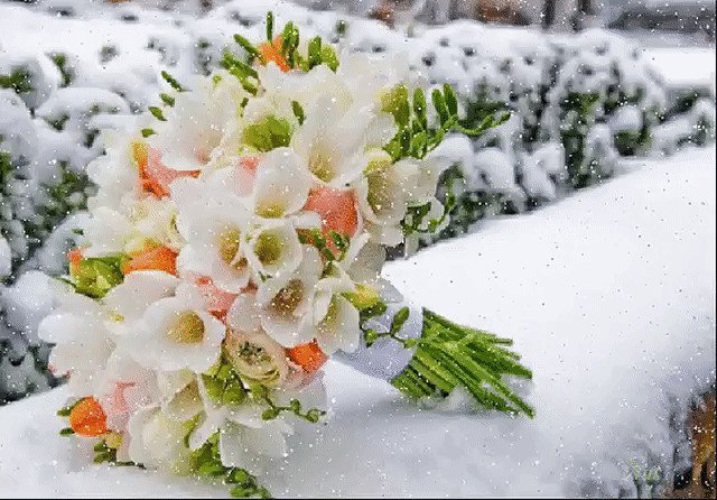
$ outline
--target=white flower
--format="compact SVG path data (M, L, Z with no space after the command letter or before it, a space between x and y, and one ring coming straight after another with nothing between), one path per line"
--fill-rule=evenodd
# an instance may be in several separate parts
M227 292L237 293L247 286L250 278L250 271L246 255L248 244L246 240L250 226L250 217L240 199L226 189L211 189L202 181L194 179L182 179L172 183L172 194L175 198L179 209L176 221L178 231L187 242L178 255L177 264L180 275L192 273L210 277L215 286Z
M41 339L52 344L56 344L51 353L49 363L55 373L59 375L70 373L69 385L73 393L82 395L93 394L102 381L102 374L115 348L115 344L104 323L107 317L100 304L89 298L75 293L65 286L58 285L57 296L59 307L42 321L38 328L38 334Z
M353 106L347 108L346 103L342 102L330 95L322 95L306 113L306 120L292 137L291 146L307 166L317 182L327 184L333 187L344 187L358 178L366 164L364 153L371 148L384 146L395 135L396 129L391 116L384 113L377 115L368 108Z
M189 430L187 424L170 418L157 405L137 410L129 419L128 428L129 441L128 448L128 456L130 460L149 468L159 469L180 474L190 473L189 460L191 451L185 446L185 437Z
M190 92L176 93L174 106L164 110L166 121L154 127L157 133L148 139L150 146L162 152L162 162L168 167L177 170L188 171L201 170L212 158L214 151L220 144L226 132L239 117L239 106L243 98L248 95L243 89L237 79L225 73L217 85L207 78L199 79L198 88Z
M285 219L266 219L264 224L254 231L246 247L246 255L256 281L261 281L262 277L284 275L292 272L300 265L303 255L302 246L295 228L291 222Z
M306 245L302 249L303 257L299 266L295 273L284 273L268 279L260 284L256 296L256 304L260 307L259 314L262 328L272 338L280 344L286 347L291 347L311 342L314 338L314 319L313 312L316 287L320 279L323 267L317 248ZM258 314L246 306L246 315L250 317Z
M374 55L346 51L341 54L341 63L336 72L346 84L352 93L353 99L357 102L371 104L375 106L380 106L385 95L400 85L406 84L410 79L409 56L399 53L390 55L386 54Z
M344 80L337 74L324 65L318 66L306 73L298 72L283 72L275 65L268 65L257 68L264 92L261 97L251 100L245 109L244 118L251 122L269 115L275 115L296 122L291 105L294 100L305 110L311 108L318 99L325 95L330 95L349 106L352 101L351 93Z
M106 415L108 428L121 433L126 430L130 416L143 408L156 404L162 398L158 386L156 373L137 364L129 355L120 348L114 351L108 360L106 368L101 378L101 383L95 393Z
M271 151L262 157L258 164L251 200L252 209L257 215L267 218L279 218L298 212L306 203L312 183L311 176L293 151L288 148L279 148Z
M370 234L364 233L352 239L343 261L337 262L357 286L357 291L365 296L366 293L373 294L378 294L381 299L386 302L401 302L403 298L399 291L387 280L381 277L380 274L386 259L386 252L384 246L371 242Z
M128 220L132 227L131 238L125 245L125 251L143 248L148 241L175 249L179 249L183 245L183 240L176 227L176 216L177 212L174 202L169 198L144 197L135 201L128 206L126 211Z
M317 285L317 290L315 306L316 339L323 352L331 354L338 350L353 352L358 346L361 332L359 312L343 294L354 292L356 288L354 283L342 268L337 265L332 265L328 274Z
M228 311L226 317L227 326L232 329L250 335L262 332L261 319L261 314L259 306L256 300L256 292L252 290L247 290L236 297Z
M142 317L150 305L159 300L173 296L181 280L165 272L159 271L135 271L125 276L124 281L109 291L102 301L109 313L108 329L119 336L123 336L127 331L136 327L136 322L140 321Z
M81 227L84 237L91 245L82 252L85 257L95 257L124 252L125 244L132 238L132 227L130 222L126 216L119 212L108 207L101 206L91 211L91 217L83 220Z
M155 302L148 307L136 329L125 337L124 345L139 364L149 368L170 371L188 369L198 373L206 371L217 361L221 352L221 345L225 332L225 324L204 310L204 301L199 291L190 285L182 284L177 288L175 296L161 299Z
M137 180L138 172L137 167L132 161L133 148L139 139L139 133L131 135L117 130L104 130L101 135L102 143L106 151L105 155L100 156L88 164L87 169L88 177L99 187L96 195L88 199L88 209L93 210L101 206L118 209L123 198L128 196L137 197L139 190L139 185Z
M435 198L438 177L443 170L443 164L436 161L407 158L394 163L386 152L379 150L373 150L363 176L356 184L356 189L359 207L368 229L378 243L390 246L400 244L404 238L401 222L406 216L409 207L431 203L431 214L424 219L422 229L427 228L429 221L442 215L442 205Z
M204 413L199 424L189 437L190 449L197 450L219 431L219 448L221 460L224 466L242 468L257 474L267 459L284 457L287 451L285 435L294 433L292 427L281 417L268 421L262 419L263 407L248 400L241 404L232 406L218 405L208 395L203 381L198 379L198 389L204 403Z

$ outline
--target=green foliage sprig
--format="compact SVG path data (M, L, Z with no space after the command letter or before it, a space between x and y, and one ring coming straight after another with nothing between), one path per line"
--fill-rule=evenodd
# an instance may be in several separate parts
M198 476L215 480L220 480L231 488L230 495L234 498L258 498L267 499L272 497L269 491L259 483L257 478L244 469L232 467L227 467L222 464L219 448L219 431L209 438L205 444L191 454L190 459L192 469Z
M124 278L122 270L123 266L130 258L124 254L118 254L112 256L88 258L84 258L70 268L70 280L63 280L72 286L77 293L93 298L102 298L113 288L123 282Z
M431 95L431 102L435 110L438 123L437 127L431 126L428 119L428 105L425 93L422 89L416 89L411 96L407 86L401 85L385 96L383 102L383 110L392 114L398 127L396 135L384 149L390 154L394 161L411 157L421 159L440 145L448 132L458 132L475 137L503 123L510 117L510 113L490 114L477 123L468 123L460 118L457 96L450 85L445 84L441 89L434 89Z

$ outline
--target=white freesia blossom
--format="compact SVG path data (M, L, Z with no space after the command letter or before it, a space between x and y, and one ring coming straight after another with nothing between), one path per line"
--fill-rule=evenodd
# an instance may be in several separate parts
M355 291L355 285L346 272L339 265L332 265L328 274L317 285L317 289L314 316L316 324L316 339L319 345L324 352L331 354L338 350L352 352L357 348L361 333L360 326L359 312L354 306L344 295Z
M42 340L56 345L50 356L49 363L54 372L58 375L70 374L69 385L74 393L82 395L91 394L97 389L109 359L115 348L115 343L110 332L105 328L106 313L98 303L87 297L73 293L63 285L58 284L56 294L59 304L58 308L41 322L38 329L38 335Z
M238 293L249 283L250 270L247 258L248 244L246 240L249 233L251 218L240 199L228 190L213 190L211 195L219 195L216 199L208 196L206 188L202 181L194 179L179 179L172 184L172 192L176 199L178 210L176 225L186 244L180 251L177 264L180 274L187 272L196 273L210 277L216 286L228 292Z
M253 101L247 106L244 117L251 122L272 113L285 118L294 118L291 102L296 101L304 109L310 109L321 96L330 95L347 107L354 101L347 83L337 74L324 65L317 66L307 73L289 72L283 72L275 65L269 65L258 69L263 84L264 92L260 98Z
M406 85L410 80L409 58L406 54L398 53L390 54L370 55L362 53L352 53L347 51L341 54L342 63L338 68L337 73L350 89L353 99L357 102L364 103L379 110L383 103L383 98L399 85Z
M137 166L133 163L132 152L133 145L141 137L139 133L131 134L115 130L102 131L101 140L108 154L99 157L88 164L87 169L88 176L99 188L96 195L88 200L88 208L92 210L98 207L106 207L118 209L123 198L128 196L137 197L139 193L139 184L137 180Z
M182 246L183 240L176 227L175 223L177 212L174 202L168 198L158 198L145 197L129 205L127 209L128 219L133 226L132 238L125 244L125 250L130 250L134 248L141 248L148 242L163 245L177 250Z
M246 246L246 256L256 281L260 282L262 276L274 276L285 275L295 270L301 263L303 256L302 247L295 227L290 221L283 219L265 220L261 226L254 230Z
M293 273L283 273L268 279L261 284L256 295L261 325L268 335L280 344L287 347L292 347L310 342L314 339L315 333L314 316L313 312L316 287L321 277L322 265L320 256L316 248L306 245L302 249L303 256L299 268ZM250 316L258 314L250 310L245 315Z
M248 291L236 297L227 313L226 321L228 327L236 331L251 335L260 333L262 331L261 318L261 310L256 298L256 291Z
M344 102L330 95L322 95L307 111L307 117L303 125L292 136L291 147L308 167L316 182L334 187L345 187L359 178L367 163L365 156L367 150L385 145L395 134L396 129L391 116L385 113L377 114L366 107Z
M302 164L300 159L290 148L278 148L264 155L258 163L251 199L252 209L256 215L267 218L280 218L298 212L306 203L312 183L311 175Z
M128 458L137 463L142 464L146 467L156 468L175 473L185 474L191 471L189 461L190 451L184 444L185 437L189 430L187 424L168 417L159 406L150 406L136 411L129 419L128 428L129 441L128 448Z
M120 348L113 352L107 362L107 367L103 375L97 390L98 399L107 417L107 428L120 433L125 430L131 415L144 408L157 404L161 397L155 372L136 363L127 352Z
M380 273L386 260L386 252L383 246L372 242L369 234L366 233L352 240L345 257L339 264L355 284L357 288L356 293L361 295L370 294L365 298L370 299L376 295L386 302L391 303L399 302L403 300L401 293L387 280L381 277Z
M176 93L174 106L164 112L166 121L155 127L157 133L148 139L150 146L162 152L162 160L166 166L172 169L183 171L199 170L211 160L215 150L220 144L227 130L238 119L240 103L247 95L237 80L226 73L216 82L201 78L192 92Z
M173 296L176 289L180 282L179 279L165 272L164 271L136 271L129 274L125 277L124 282L112 289L102 300L107 309L110 318L106 326L114 333L121 337L131 330L137 327L137 322L141 320L149 306L159 300Z
M83 220L81 226L85 239L92 244L82 253L89 257L106 255L123 252L126 245L132 237L133 229L129 220L126 216L119 212L108 207L101 206L91 211L91 217Z
M192 285L182 284L177 288L175 296L161 299L151 304L143 314L141 322L133 332L124 338L124 343L137 361L143 366L164 371L173 371L186 368L198 373L205 371L215 363L219 357L226 327L222 322L204 310L204 301L199 293Z

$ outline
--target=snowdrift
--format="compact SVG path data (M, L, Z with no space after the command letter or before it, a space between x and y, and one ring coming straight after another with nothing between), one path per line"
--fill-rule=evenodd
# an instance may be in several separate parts
M328 425L295 434L297 452L275 467L263 478L275 496L615 496L636 494L627 461L660 468L667 481L679 464L681 438L674 430L689 402L715 380L715 150L689 150L670 160L646 165L597 189L587 189L538 213L487 222L479 233L434 246L410 260L389 265L390 279L415 301L460 321L515 337L516 347L535 374L534 383L519 388L538 410L535 420L468 411L459 394L439 408L418 411L389 386L334 362L325 373L335 414ZM92 465L88 454L57 434L63 423L53 413L65 401L63 388L0 408L0 496L225 496L225 488L173 478L148 471Z

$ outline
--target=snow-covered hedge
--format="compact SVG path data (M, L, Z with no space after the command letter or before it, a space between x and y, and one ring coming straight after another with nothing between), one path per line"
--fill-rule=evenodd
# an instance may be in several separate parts
M458 21L442 27L418 28L408 37L375 21L311 11L294 5L266 0L225 2L199 20L193 13L151 11L136 4L102 4L80 0L40 0L30 6L0 1L0 275L0 402L53 382L51 378L11 366L31 367L42 361L42 348L31 362L23 356L34 327L23 318L50 308L38 269L53 275L63 271L63 256L73 237L73 214L81 210L92 189L83 171L86 164L103 151L97 132L104 127L121 127L130 115L157 103L164 84L158 73L165 69L181 80L191 73L207 73L217 66L225 49L243 55L231 37L238 32L251 39L263 38L265 11L273 9L280 23L292 20L302 27L302 36L320 35L347 49L382 54L404 53L416 79L435 86L448 81L458 89L466 116L474 120L507 110L513 112L508 122L475 140L459 135L449 138L440 151L455 164L444 177L440 195L456 194L451 223L440 237L456 236L487 214L521 212L553 200L570 190L591 184L615 173L620 155L670 154L687 143L704 144L714 138L715 118L714 95L669 102L666 86L637 50L616 35L596 30L575 36L552 37L535 30L487 27L471 21ZM37 299L28 306L28 296Z

